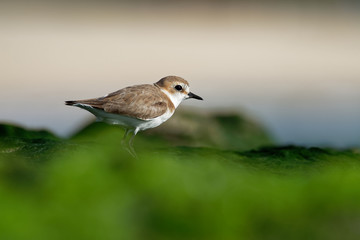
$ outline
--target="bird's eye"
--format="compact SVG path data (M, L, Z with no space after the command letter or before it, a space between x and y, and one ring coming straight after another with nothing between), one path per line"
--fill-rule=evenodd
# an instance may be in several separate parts
M182 86L180 85L176 85L175 88L176 90L181 91L182 90Z

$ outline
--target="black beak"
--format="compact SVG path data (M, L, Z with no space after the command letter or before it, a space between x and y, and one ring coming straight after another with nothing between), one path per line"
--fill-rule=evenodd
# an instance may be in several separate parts
M194 98L199 100L203 100L204 99L199 96L190 92L189 91L188 97L190 98Z

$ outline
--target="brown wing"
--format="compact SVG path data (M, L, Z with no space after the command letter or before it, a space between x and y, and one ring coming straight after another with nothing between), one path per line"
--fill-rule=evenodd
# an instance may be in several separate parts
M174 106L168 97L156 86L152 85L144 84L146 85L138 85L125 88L115 92L111 93L104 97L94 99L75 101L75 103L87 104L95 108L101 109L108 113L119 114L137 118L145 120L151 119L159 116L165 113L168 108L173 111L174 110Z

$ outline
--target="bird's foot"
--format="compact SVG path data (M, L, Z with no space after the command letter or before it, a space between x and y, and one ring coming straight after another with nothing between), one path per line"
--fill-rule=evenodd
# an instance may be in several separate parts
M133 158L138 159L137 153L136 152L132 146L127 146L129 147L125 147L126 150Z

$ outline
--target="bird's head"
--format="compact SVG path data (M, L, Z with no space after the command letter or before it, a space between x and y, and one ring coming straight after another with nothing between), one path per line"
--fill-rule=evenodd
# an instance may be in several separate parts
M170 98L176 108L183 100L187 99L192 98L200 100L204 100L201 97L191 92L190 93L189 83L185 80L183 78L175 76L168 76L161 79L157 82L154 84L157 86Z

